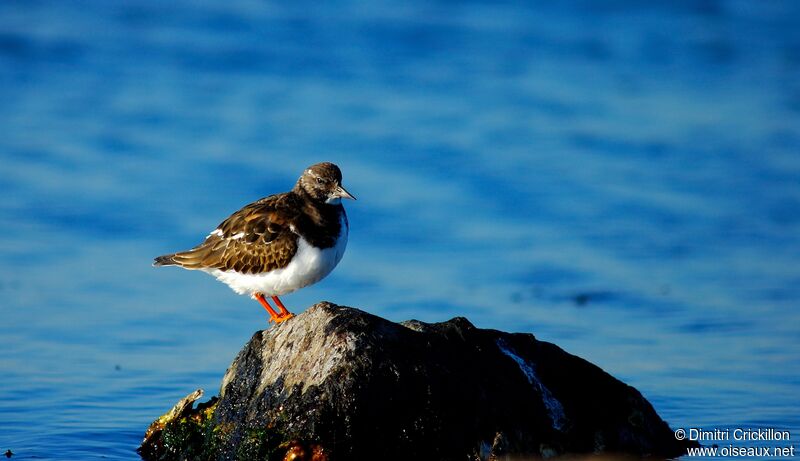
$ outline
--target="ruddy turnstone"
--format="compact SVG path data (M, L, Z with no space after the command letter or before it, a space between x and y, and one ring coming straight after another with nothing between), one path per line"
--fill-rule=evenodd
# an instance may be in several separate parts
M270 322L280 323L294 316L286 308L278 297L320 281L332 271L342 258L348 239L349 224L341 198L356 199L341 186L342 175L338 165L326 162L313 165L305 170L291 191L266 197L245 206L225 220L198 245L190 250L156 257L154 266L179 266L186 269L205 271L225 283L239 294L247 294L260 302L270 315ZM278 309L277 313L268 302L266 296L270 296Z

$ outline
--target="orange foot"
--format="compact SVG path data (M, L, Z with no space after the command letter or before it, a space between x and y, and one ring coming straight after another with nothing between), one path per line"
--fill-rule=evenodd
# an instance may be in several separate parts
M276 324L281 323L295 316L291 313L290 313L277 296L272 296L271 298L276 305L279 309L278 316L274 319Z
M271 296L272 299L278 307L279 312L276 312L268 302L263 294L259 293L255 293L253 297L260 302L270 315L269 323L274 322L277 324L281 323L293 317L294 315L290 313L278 298L277 296Z

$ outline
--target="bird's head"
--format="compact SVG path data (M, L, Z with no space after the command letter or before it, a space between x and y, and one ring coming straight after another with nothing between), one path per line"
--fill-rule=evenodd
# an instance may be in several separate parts
M336 205L340 203L342 198L346 198L354 200L356 199L341 186L342 176L341 171L337 165L329 162L323 162L308 167L303 173L299 179L296 187L316 201Z

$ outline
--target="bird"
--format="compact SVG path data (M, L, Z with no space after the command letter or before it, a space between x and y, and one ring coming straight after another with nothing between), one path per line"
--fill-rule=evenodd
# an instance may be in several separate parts
M207 235L202 243L188 250L156 257L152 266L176 266L191 270L200 270L210 274L239 294L248 295L258 301L270 315L269 322L281 323L293 317L278 297L320 281L333 271L342 258L348 241L349 222L341 199L357 199L342 186L342 173L338 166L329 162L321 162L306 168L290 191L268 196L246 205L232 214ZM271 298L278 311L269 304L267 297Z

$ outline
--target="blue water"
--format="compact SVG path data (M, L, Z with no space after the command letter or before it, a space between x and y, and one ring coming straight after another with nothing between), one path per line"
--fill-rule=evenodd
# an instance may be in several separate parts
M4 0L0 5L0 340L0 452L10 448L18 459L131 459L148 423L197 386L214 394L227 365L255 330L267 327L264 309L203 274L150 267L152 256L192 246L239 205L289 188L306 165L328 159L342 166L346 187L360 199L347 205L351 224L349 249L337 270L322 283L283 298L296 311L322 299L357 307L394 320L440 321L462 314L481 327L531 332L595 363L642 391L674 428L770 427L800 433L800 3L791 1L425 2L262 2Z

